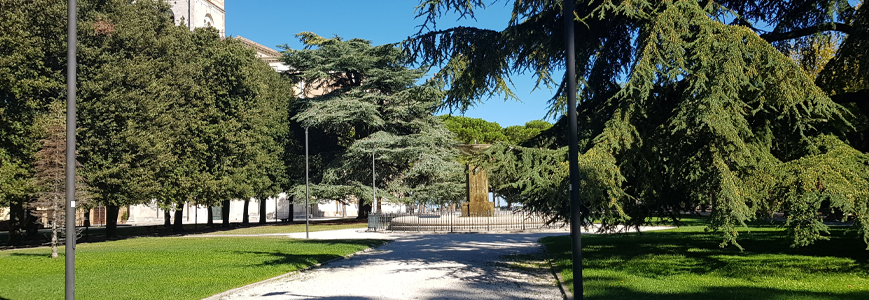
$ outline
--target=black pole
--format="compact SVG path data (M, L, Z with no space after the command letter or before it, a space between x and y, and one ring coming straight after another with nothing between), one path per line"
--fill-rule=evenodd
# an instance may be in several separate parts
M569 181L571 216L570 230L572 238L573 278L574 294L576 299L583 299L582 256L579 186L578 157L577 118L575 61L574 28L574 15L575 5L574 0L565 0L563 9L566 43L566 62L567 74L566 78L567 86L566 90L568 102L567 102L569 130L569 170L570 176Z
M378 213L380 212L376 210L377 205L376 192L376 182L375 161L375 149L373 146L372 151L372 185L373 191L372 212Z
M75 244L76 240L75 223L75 173L76 151L76 74L77 62L76 58L77 46L77 0L68 0L68 38L67 103L66 180L66 198L67 202L66 217L65 266L65 299L70 300L74 299L75 289Z
M305 160L306 182L306 187L305 210L306 232L306 239L309 238L309 220L308 216L309 212L309 206L308 202L309 196L309 176L308 153L308 127L305 127Z

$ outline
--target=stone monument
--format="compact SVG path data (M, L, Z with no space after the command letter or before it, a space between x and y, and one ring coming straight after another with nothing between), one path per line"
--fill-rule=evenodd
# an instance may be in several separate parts
M488 195L488 189L489 185L485 170L479 167L467 164L467 188L468 202L462 204L462 216L492 216L494 212L494 202L489 202ZM463 144L465 145L458 145L463 154L471 155L492 146L488 144Z

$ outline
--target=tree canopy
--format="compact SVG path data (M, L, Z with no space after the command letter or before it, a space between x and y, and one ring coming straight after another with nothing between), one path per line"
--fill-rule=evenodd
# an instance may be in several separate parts
M550 103L550 114L578 109L580 164L583 222L601 219L606 230L618 225L639 226L655 215L678 219L678 212L711 209L709 228L723 233L722 245L737 244L737 225L781 211L795 246L806 245L823 238L827 227L819 217L837 212L863 232L863 237L869 244L868 156L851 145L859 145L862 136L848 134L864 129L853 127L867 117L859 114L855 121L842 103L867 103L865 64L868 8L853 6L846 0L792 1L701 1L679 0L657 1L577 1L573 16L576 32L577 108L565 108L564 87L566 78L551 74L565 61L562 3L550 1L513 1L513 17L501 31L464 27L436 29L436 19L449 11L468 16L487 5L484 1L422 0L417 13L426 20L422 31L405 42L410 54L423 64L445 62L437 78L450 88L444 105L461 110L486 96L497 93L512 95L507 82L516 73L532 73L540 84L558 86ZM553 212L555 219L569 219L566 194L565 118L523 147L497 145L477 160L492 167L494 177L504 177L504 186L519 189L527 207ZM821 36L844 36L837 53L814 79L792 57L790 51L812 52L811 39Z
M408 69L406 57L395 44L372 46L368 40L357 39L324 38L308 31L297 35L305 45L305 49L295 50L285 46L283 61L294 68L286 73L295 82L303 82L305 95L293 119L300 127L311 129L313 137L311 141L314 159L313 195L319 199L358 200L361 218L367 216L372 200L372 166L376 169L377 198L399 203L417 201L454 201L460 199L463 191L459 182L463 169L455 160L458 154L452 135L434 114L444 94L435 82L415 83L426 74L423 69ZM304 186L300 184L295 190L299 197L303 196Z
M256 57L254 50L233 39L223 39L214 28L191 30L173 23L168 3L161 0L80 0L79 4L78 43L78 143L80 171L91 190L95 202L107 206L107 234L111 236L120 206L147 203L157 199L162 208L176 211L176 228L181 229L180 212L186 203L213 205L231 199L276 196L288 183L283 151L296 142L287 131L293 86ZM33 184L35 153L45 147L38 142L47 134L35 121L51 112L48 108L64 101L65 45L67 2L62 0L16 1L0 0L0 21L5 25L0 35L0 125L0 205L12 206L13 234L20 228L24 205L32 199L37 187Z

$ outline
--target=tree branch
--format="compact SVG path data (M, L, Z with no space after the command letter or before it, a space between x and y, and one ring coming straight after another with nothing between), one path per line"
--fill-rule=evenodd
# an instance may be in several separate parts
M829 31L836 31L848 34L852 32L853 26L842 23L825 23L788 32L772 32L760 35L760 37L771 43L784 40L792 39L809 35L820 32Z
M854 103L869 102L869 89L864 89L859 91L847 93L838 94L830 97L835 103L843 104L844 103Z

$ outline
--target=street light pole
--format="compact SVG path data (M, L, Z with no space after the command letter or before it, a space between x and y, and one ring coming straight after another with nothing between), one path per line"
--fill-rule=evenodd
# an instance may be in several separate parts
M308 127L305 127L305 160L306 182L306 186L305 209L306 233L306 239L309 238L309 216L308 218L309 210L308 200L309 198L309 174L308 151Z
M575 62L574 27L574 15L575 5L574 0L564 0L563 5L563 14L567 49L565 53L567 73L566 80L567 86L566 91L568 101L567 105L569 129L569 187L571 212L570 227L572 239L572 255L573 262L572 266L573 274L574 294L577 299L584 299L583 294L581 226L581 221L579 189L577 121L576 86Z
M77 48L77 0L68 0L68 41L67 98L66 165L66 198L67 202L66 217L65 266L65 299L73 300L75 292L75 249L76 236L75 225L75 173L76 151L76 74L77 62L76 58Z
M375 162L375 149L376 148L372 147L372 185L373 191L372 196L373 194L372 207L372 211L376 212L380 212L375 210L377 206L376 191L376 183Z

